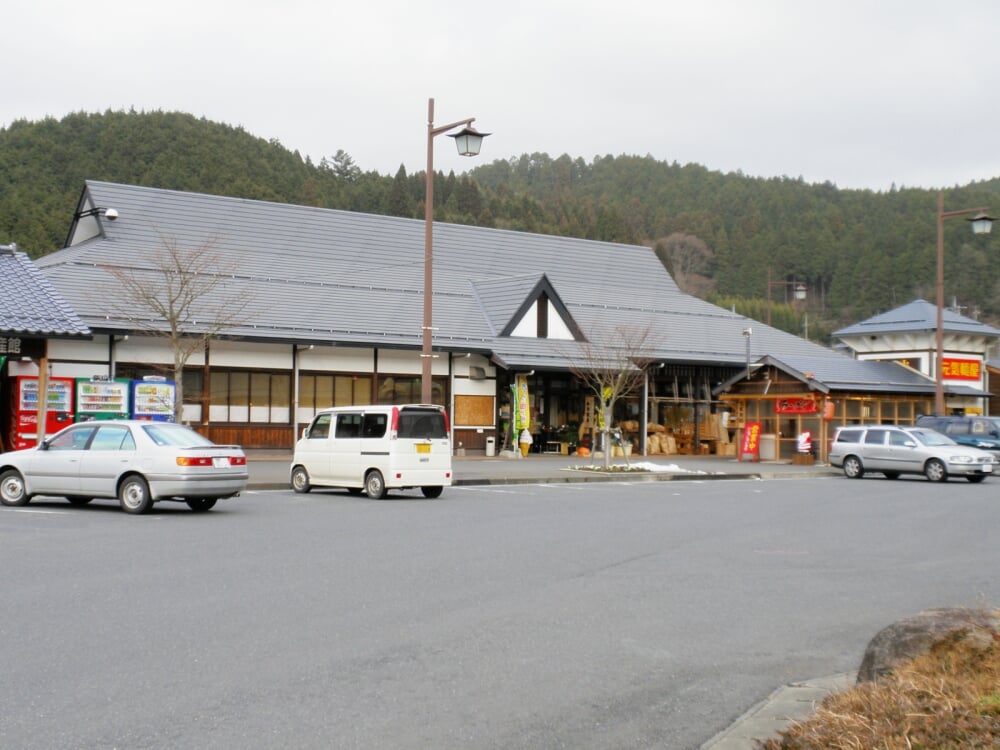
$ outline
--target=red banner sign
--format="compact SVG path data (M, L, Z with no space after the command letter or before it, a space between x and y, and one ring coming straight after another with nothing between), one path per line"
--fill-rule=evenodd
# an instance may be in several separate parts
M753 422L747 422L744 428L739 460L742 461L745 455L750 454L751 460L759 462L760 438L762 427L761 423Z
M777 399L774 404L774 411L778 414L814 414L818 413L818 405L815 400L806 398L790 398L786 399Z
M981 362L977 360L945 358L942 360L943 366L943 377L947 379L958 380L966 380L977 381L981 380Z

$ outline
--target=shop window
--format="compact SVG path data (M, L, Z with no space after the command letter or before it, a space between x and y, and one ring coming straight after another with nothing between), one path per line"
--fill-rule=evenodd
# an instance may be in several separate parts
M371 403L371 381L371 376L322 374L302 374L300 380L298 422L309 422L317 411L336 406L349 406L366 405Z
M378 383L377 404L397 404L420 403L422 394L422 380L420 376L414 377L390 375L379 376ZM446 396L446 382L444 378L433 378L432 383L432 402L438 404L444 404Z
M291 390L291 376L284 373L225 371L215 370L211 376L209 419L214 422L288 423L290 416Z

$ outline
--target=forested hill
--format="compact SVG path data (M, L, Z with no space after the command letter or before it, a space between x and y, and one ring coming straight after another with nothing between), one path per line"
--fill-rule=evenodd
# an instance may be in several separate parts
M801 333L807 310L810 336L821 340L824 332L921 297L934 301L937 191L899 187L883 193L851 190L784 177L764 179L634 156L579 158L535 154L481 164L466 175L435 175L436 220L649 245L655 249L684 290L766 321L766 297L771 289L774 324ZM277 142L260 139L242 129L175 112L106 112L101 114L77 113L59 120L17 121L0 130L0 244L13 242L36 258L61 247L85 179L91 179L417 218L423 217L424 173L382 175L354 163L347 144L335 144L318 165ZM957 219L946 222L946 296L966 314L1000 325L1000 227L992 236L975 236ZM1000 213L1000 178L946 190L946 211L986 205ZM793 282L808 286L807 306L794 311L784 302Z

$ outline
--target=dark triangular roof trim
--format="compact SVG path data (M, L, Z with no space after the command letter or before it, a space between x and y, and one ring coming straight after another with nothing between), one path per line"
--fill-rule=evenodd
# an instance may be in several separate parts
M564 303L544 272L538 282L516 311L510 320L500 333L501 336L510 336L533 305L543 296L550 301L573 336L576 341L585 340L585 337Z

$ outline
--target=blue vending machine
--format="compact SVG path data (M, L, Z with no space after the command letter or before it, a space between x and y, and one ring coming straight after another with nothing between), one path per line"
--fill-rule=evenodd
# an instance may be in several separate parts
M132 418L141 420L162 421L173 422L176 387L175 383L162 377L148 376L140 380L131 380L131 392Z

